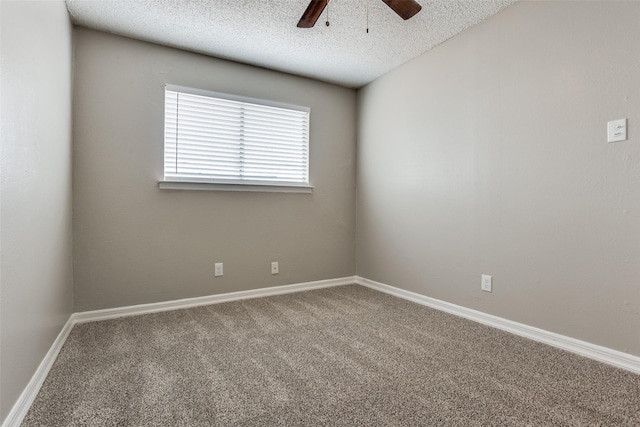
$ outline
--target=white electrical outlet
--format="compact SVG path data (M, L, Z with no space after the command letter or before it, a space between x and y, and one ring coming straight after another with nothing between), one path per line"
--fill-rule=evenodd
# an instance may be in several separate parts
M279 273L279 267L278 262L271 262L271 274L274 275Z
M482 275L481 278L481 290L487 292L492 292L492 276L486 275Z
M218 277L223 276L223 263L215 263L214 273L215 277Z

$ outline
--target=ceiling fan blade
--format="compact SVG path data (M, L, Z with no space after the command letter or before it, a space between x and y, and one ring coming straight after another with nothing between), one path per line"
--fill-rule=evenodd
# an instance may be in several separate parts
M309 28L313 27L321 14L327 5L329 0L311 0L308 6L297 25L297 27L302 28Z
M386 4L404 20L408 20L409 19L419 12L422 8L420 4L413 0L381 0Z

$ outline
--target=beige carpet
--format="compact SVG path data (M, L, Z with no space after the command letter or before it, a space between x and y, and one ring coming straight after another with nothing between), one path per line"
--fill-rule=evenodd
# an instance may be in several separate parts
M23 426L263 426L363 425L442 426L605 425L640 426L640 376L359 286L355 285L86 324L75 326L25 420Z

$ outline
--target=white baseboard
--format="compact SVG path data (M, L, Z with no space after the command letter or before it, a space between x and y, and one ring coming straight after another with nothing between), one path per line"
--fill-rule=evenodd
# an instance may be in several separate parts
M356 284L355 275L343 278L331 279L271 287L213 295L176 300L106 309L92 311L78 312L73 314L74 323L81 323L147 314L181 309L215 304L234 301L292 293L351 284Z
M37 395L49 372L58 355L74 325L72 318L71 316L65 324L29 382L12 408L1 427L19 427Z
M195 307L233 301L278 295L352 284L356 283L355 276L324 280L229 293L170 301L100 310L73 313L64 326L30 381L16 402L1 427L19 427L36 397L50 370L58 354L75 324L131 316Z
M524 337L540 342L623 369L640 374L640 357L635 356L615 350L576 339L478 311L436 299L361 277L356 276L356 283L391 295L439 310Z

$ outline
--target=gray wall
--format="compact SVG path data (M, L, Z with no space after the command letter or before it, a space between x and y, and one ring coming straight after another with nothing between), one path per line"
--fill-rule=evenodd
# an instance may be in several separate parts
M1 179L1 232L0 281L1 285L0 372L1 378L0 419L4 420L72 312L71 163L71 116L72 30L64 2L13 2L1 1L0 5L1 23L1 103L0 138L2 142L0 159Z
M520 2L359 90L357 274L361 276L433 297L640 356L640 24L640 2ZM606 121L628 117L630 140L613 144L606 143ZM480 274L494 275L494 293L480 292Z
M75 309L79 311L129 305L349 276L355 274L355 150L356 92L328 84L84 29L75 30L76 52L74 112L74 251ZM163 175L163 104L165 83L175 84L307 106L311 107L310 173L314 194L290 194L159 190L157 184ZM214 262L224 262L224 277L213 278ZM280 275L271 276L270 261L280 261Z

